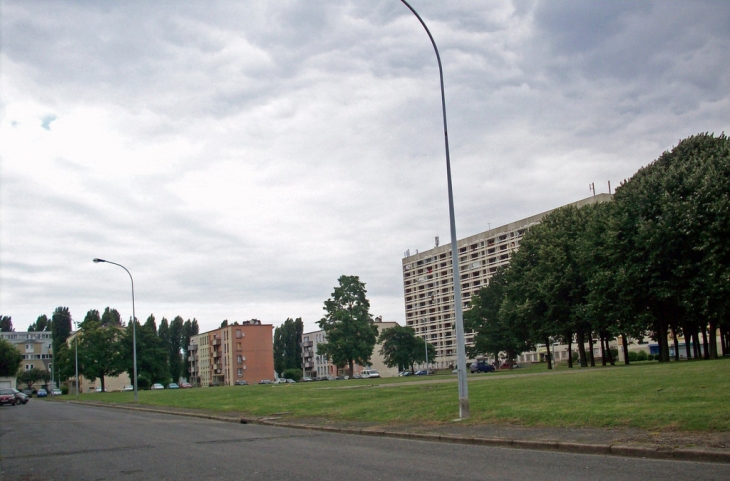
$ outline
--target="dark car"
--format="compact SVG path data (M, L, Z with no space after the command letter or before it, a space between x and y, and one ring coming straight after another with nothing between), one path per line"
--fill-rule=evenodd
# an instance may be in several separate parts
M19 404L25 404L27 403L29 399L27 395L22 392L21 392L16 389L11 388L11 389L14 393L16 400L16 405Z
M17 400L15 394L11 388L2 388L0 391L0 405L5 404L9 404L14 406L17 404Z
M37 397L46 397L48 396L48 392L44 389L42 388L37 390Z
M245 380L239 380L235 381L234 385L239 385L241 386L248 385L248 382Z
M470 373L485 372L491 372L495 371L495 367L485 361L479 360L471 364L470 369Z

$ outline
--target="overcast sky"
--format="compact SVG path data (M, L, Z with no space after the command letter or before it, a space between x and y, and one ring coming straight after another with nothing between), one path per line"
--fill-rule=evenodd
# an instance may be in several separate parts
M299 316L312 331L340 275L357 275L366 285L373 315L404 323L402 253L432 248L437 234L443 244L450 241L438 68L433 49L420 23L400 1L32 1L0 1L0 314L11 316L16 330L24 330L39 316L65 305L79 322L89 309L117 308L126 321L132 314L129 276L117 266L91 263L96 256L125 265L134 277L137 318L196 318L204 332L229 322L256 318L275 325ZM601 194L694 133L730 131L730 1L459 1L411 0L437 41L443 63L458 238L465 237L590 196L589 183Z

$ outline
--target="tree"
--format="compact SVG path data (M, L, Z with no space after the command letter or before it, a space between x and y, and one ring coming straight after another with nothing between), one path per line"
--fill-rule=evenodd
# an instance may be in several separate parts
M79 372L92 382L99 377L103 391L105 387L105 378L109 376L115 376L123 372L123 365L120 353L120 342L123 332L118 325L111 324L103 325L97 310L90 310L81 324L81 332L79 333L78 346Z
M181 347L182 349L184 321L181 316L176 316L170 324L169 329L169 342L168 346L170 375L173 381L174 382L178 382L179 378L183 372L183 368L184 364L182 358Z
M0 332L13 332L14 330L13 328L11 316L0 316Z
M190 319L186 320L183 326L183 340L182 347L184 354L183 359L185 363L189 356L188 348L190 345L192 336L199 334L199 326L197 321L195 318L191 321Z
M274 352L274 366L276 372L281 373L289 369L302 369L302 353L301 342L303 331L303 323L300 317L295 320L288 318L283 324L275 329L274 334L273 348Z
M506 298L508 277L504 268L500 268L490 279L488 285L480 290L471 298L469 310L464 313L464 327L475 332L474 344L467 349L467 354L471 357L477 357L481 355L492 355L496 361L500 358L500 353L504 353L508 359L510 368L516 355L531 348L529 340L530 336L523 324L515 321L514 317L510 317L505 302ZM505 304L505 310L501 309Z
M68 307L63 307L59 306L53 312L51 321L52 343L53 352L57 352L62 344L64 344L72 331L72 318Z
M120 327L123 325L120 313L115 309L109 308L111 307L106 307L103 314L101 316L100 321L103 326L113 325L114 326Z
M125 329L120 348L122 369L128 373L130 379L134 380L133 357L133 329L136 330L138 384L139 388L145 388L156 382L166 383L169 379L168 360L168 351L162 340L151 327L149 322L142 326L137 322L134 328L131 321Z
M13 344L4 339L0 339L0 377L11 376L16 375L23 361L23 356Z
M17 377L17 383L26 385L27 389L31 390L33 385L34 384L39 381L48 382L50 379L50 372L36 368L32 368L32 369L20 372Z
M157 333L157 326L155 320L155 316L152 314L150 314L145 323L144 326L145 327L152 330L152 332Z
M425 343L423 339L417 337L414 329L406 326L395 326L384 330L378 336L377 342L382 345L380 353L383 357L385 364L389 367L397 367L399 371L405 371L408 367L413 373L415 363L426 362L426 349L428 349L428 359L432 360L436 358L436 348L431 343Z
M338 367L349 366L349 376L353 375L355 361L362 366L368 366L376 341L378 330L369 311L369 302L366 296L365 284L361 282L357 276L343 276L338 279L339 287L335 287L332 297L326 301L324 308L326 315L318 323L319 327L324 330L327 342L318 344L317 354L327 356Z
M45 314L38 317L35 323L31 324L28 328L28 332L34 332L51 331L51 322Z

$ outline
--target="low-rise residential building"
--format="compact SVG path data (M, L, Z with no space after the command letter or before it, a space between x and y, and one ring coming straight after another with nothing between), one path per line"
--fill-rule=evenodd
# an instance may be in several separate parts
M326 336L324 330L319 330L303 334L301 343L304 372L304 376L312 378L330 376L341 376L348 375L349 366L339 368L333 364L326 356L317 354L317 345L326 342ZM394 376L398 376L398 369L387 367L380 352L382 344L376 344L370 361L370 365L362 366L358 364L354 364L354 374L358 374L365 369L376 369L383 377ZM399 325L397 322L383 322L382 318L378 317L373 321L378 327L378 334L387 329Z
M52 347L52 333L48 331L34 332L13 332L0 332L0 337L14 345L23 356L23 360L20 369L26 371L35 368L51 372L53 362Z
M232 385L239 381L245 381L251 384L261 380L274 378L273 347L273 324L262 324L258 319L226 326L191 337L191 343L188 347L188 370L191 384L195 386Z

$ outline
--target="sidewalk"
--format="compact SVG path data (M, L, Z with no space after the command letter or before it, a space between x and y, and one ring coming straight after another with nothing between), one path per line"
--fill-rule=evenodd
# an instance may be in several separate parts
M637 429L579 429L513 426L509 425L475 424L457 421L441 424L412 425L406 424L390 425L356 422L339 422L321 418L304 418L288 419L288 413L280 413L266 418L253 418L231 413L138 405L67 401L98 406L195 417L246 424L257 424L360 435L396 437L419 440L512 448L545 450L576 453L707 462L730 463L730 433L651 432Z

